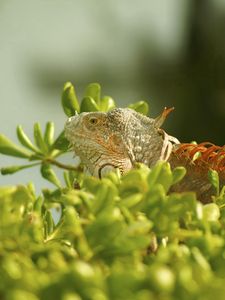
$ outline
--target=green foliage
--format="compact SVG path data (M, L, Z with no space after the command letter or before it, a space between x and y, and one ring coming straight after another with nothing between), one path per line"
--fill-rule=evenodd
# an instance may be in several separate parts
M70 82L67 82L64 86L62 96L62 106L65 113L69 117L74 115L75 113L80 111L79 105L75 91L74 87L73 86Z
M129 105L129 108L134 109L136 111L145 115L147 115L149 110L149 106L147 102L143 101L139 101L137 102Z
M219 194L219 178L218 173L214 170L210 170L208 173L209 178L211 183L212 183L212 185L215 189L217 197Z
M225 289L224 285L225 271L225 188L220 189L217 175L214 171L208 175L215 190L215 195L212 203L203 206L192 192L180 193L170 193L171 186L181 180L185 174L185 169L181 167L171 170L169 164L160 162L152 170L141 164L123 176L116 172L109 174L101 180L84 174L81 166L64 165L57 159L68 151L68 145L63 132L54 139L54 124L48 121L44 133L37 122L34 126L34 143L25 133L21 126L17 126L17 137L22 146L18 146L0 134L0 153L26 159L29 163L24 165L1 168L1 174L10 174L28 167L40 166L41 175L53 184L55 189L43 189L41 195L37 195L32 184L4 187L0 188L0 299L13 300L27 299L36 300L57 299L61 300L84 299L135 299L139 300L164 299L224 299ZM74 88L70 82L64 86L62 102L65 113L70 116L76 112L95 110L107 111L116 105L109 96L102 96L99 84L89 84L79 105ZM57 178L52 166L64 169L64 183ZM140 102L131 107L142 113L147 114L147 106ZM60 212L59 221L55 222L53 209Z

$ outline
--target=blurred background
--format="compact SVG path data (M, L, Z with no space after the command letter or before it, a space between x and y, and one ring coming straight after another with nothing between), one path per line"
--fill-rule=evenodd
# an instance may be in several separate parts
M164 127L170 134L185 142L195 140L199 142L208 141L221 145L225 143L225 0L141 0L137 1L119 0L98 1L66 0L0 0L0 131L16 142L15 126L21 124L26 132L31 136L33 123L38 120L44 128L46 121L54 120L58 134L62 130L66 118L62 112L60 105L60 97L64 81L71 81L75 86L78 96L83 94L85 86L91 82L100 82L104 94L112 96L122 108L129 103L144 100L148 101L150 106L150 115L154 117L159 114L164 106L174 106L176 110L168 119ZM0 176L0 184L24 183L32 180L39 186L48 186L47 182L40 178L38 170L30 169L11 176ZM0 155L0 167L24 162ZM71 156L67 159L70 163L73 161Z

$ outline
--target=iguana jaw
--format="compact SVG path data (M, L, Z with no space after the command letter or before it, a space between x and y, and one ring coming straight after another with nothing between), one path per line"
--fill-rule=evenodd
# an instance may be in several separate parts
M109 172L114 171L117 169L119 170L121 174L123 174L130 170L133 167L131 162L129 158L123 159L125 158L118 159L117 157L116 159L110 158L112 159L107 158L103 158L99 160L99 162L94 166L92 174L93 176L101 178L109 173Z

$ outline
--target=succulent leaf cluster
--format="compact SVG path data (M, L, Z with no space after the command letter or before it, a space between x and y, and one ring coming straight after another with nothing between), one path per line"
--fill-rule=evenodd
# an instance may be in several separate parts
M118 172L110 173L101 180L84 174L82 166L65 165L59 159L68 152L69 145L62 131L58 137L54 138L54 123L48 122L43 132L39 123L34 124L34 140L28 137L21 126L17 126L17 135L21 146L17 145L2 134L0 136L0 154L23 158L27 164L0 168L2 175L11 174L24 169L39 166L41 175L53 184L53 189L43 188L41 194L36 193L33 183L0 188L0 299L13 300L27 299L36 300L54 299L65 300L94 299L92 300L123 299L147 300L156 299L224 299L225 291L224 281L225 275L225 187L219 190L219 179L216 171L210 171L209 176L211 183L216 190L211 204L204 205L200 203L193 192L171 193L170 188L184 177L186 171L182 166L172 170L167 162L160 162L151 169L141 164L123 176ZM112 97L102 96L99 84L89 84L82 99L79 103L72 83L65 83L62 95L62 105L67 117L85 111L107 111L116 106ZM148 114L148 106L146 102L140 101L129 106L142 114ZM64 182L56 176L55 166L63 170ZM58 211L59 221L55 219L53 210Z

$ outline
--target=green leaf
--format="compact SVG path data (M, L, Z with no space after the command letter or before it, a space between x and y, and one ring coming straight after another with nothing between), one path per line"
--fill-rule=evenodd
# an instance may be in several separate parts
M216 195L219 196L219 176L216 170L214 170L210 169L208 173L208 175L210 182L215 189L216 191Z
M171 171L169 163L165 162L158 162L155 167L151 170L148 176L149 189L150 188L151 188L156 184L161 184L164 188L166 192L167 192L172 184L173 180L173 178L172 171Z
M34 211L35 212L36 212L40 214L41 215L42 208L44 200L42 196L39 196L34 203L34 209L33 207Z
M162 209L166 201L166 198L165 191L162 185L160 184L155 184L146 194L142 202L141 203L141 211L143 211L149 216L152 218L158 214Z
M41 167L41 173L43 177L55 185L60 188L61 186L61 184L55 173L51 167L51 165L49 164L43 163Z
M208 221L218 221L218 220L220 216L220 211L218 205L214 203L210 203L203 206L203 218Z
M108 213L107 211L107 213L99 215L93 223L87 226L85 232L89 243L96 252L100 251L98 249L101 245L100 249L104 247L111 247L111 243L121 232L123 226L122 225L121 221L117 220L119 219L113 215L112 212Z
M23 158L29 158L31 154L25 150L26 149L21 148L15 144L10 140L2 134L0 134L0 153L7 155L12 156Z
M101 183L96 187L96 198L92 205L92 210L95 215L99 215L98 214L103 212L104 211L112 208L115 197L117 195L117 191L115 187L111 182L106 179L103 179Z
M53 231L55 226L54 221L52 217L52 215L50 211L48 210L47 210L44 218L46 222L46 231L47 235L50 235Z
M39 123L35 123L34 126L34 137L35 143L40 150L45 153L48 151L48 148L44 140L42 133L41 127Z
M53 144L54 140L54 123L52 122L47 122L45 130L44 139L44 143L45 141L46 145L50 147Z
M99 111L99 107L98 106L94 100L93 98L89 97L84 97L81 103L80 110L80 112L90 112Z
M5 186L1 187L0 185L0 199L2 202L5 198L5 202L13 193L15 193L17 189L17 186Z
M68 188L72 188L71 182L70 181L70 177L68 171L64 171L63 174L64 179L65 183Z
M24 169L39 165L41 163L33 163L35 164L22 165L18 166L14 166L2 167L0 170L1 170L1 174L4 175L12 174Z
M144 196L140 193L135 193L137 194L132 194L132 195L122 199L121 202L121 206L126 206L124 207L130 208L134 206L135 206L142 201L143 197Z
M111 97L107 96L105 96L101 99L100 104L100 110L106 112L114 108L116 107L114 106L116 106L114 101Z
M186 169L183 167L175 167L177 168L173 169L172 173L173 181L172 183L173 185L182 180L183 178L186 174Z
M27 299L32 300L38 300L38 297L33 293L31 293L28 291L20 289L11 289L13 290L9 290L7 294L7 298L11 300L23 300Z
M1 216L1 222L4 217L4 212L6 215L10 213L12 218L12 211L10 211L16 209L20 216L24 213L24 208L35 201L34 197L27 187L22 185L16 185L18 186L4 187L0 187L0 202L1 212L0 210ZM4 208L4 203L7 207L7 211L2 211L2 204ZM0 236L2 232L0 229Z
M74 112L78 112L79 114L80 109L79 104L75 91L74 86L69 82L65 83L65 84L63 89L61 101L63 109L66 115L69 117L73 116L76 113Z
M53 149L57 149L63 151L67 151L69 147L69 142L66 138L65 135L65 131L63 130L56 139L53 145L52 146Z
M81 224L79 216L74 208L70 206L67 206L63 211L62 217L54 232L52 234L52 238L63 238L67 237L67 239L76 243L76 251L79 255L80 257L84 257L84 259L89 259L92 255L92 251L89 246L87 242L86 237L84 234L83 228Z
M38 152L38 150L32 143L28 137L25 133L21 125L18 125L17 128L17 135L18 139L21 143L22 145L35 152Z
M100 103L101 91L101 86L97 83L92 83L88 85L85 92L85 98L88 97L92 98L99 107Z
M135 103L129 105L128 107L144 115L147 115L149 110L149 106L147 102L143 101L139 101Z
M129 196L133 195L137 193L143 193L147 191L148 187L148 185L146 180L147 174L144 172L146 171L145 169L137 170L134 169L124 175L121 179L121 184L119 188L121 197L125 198Z
M166 266L162 265L154 265L150 267L150 269L149 280L155 289L161 292L161 293L170 292L173 290L175 283L175 277L171 269Z

